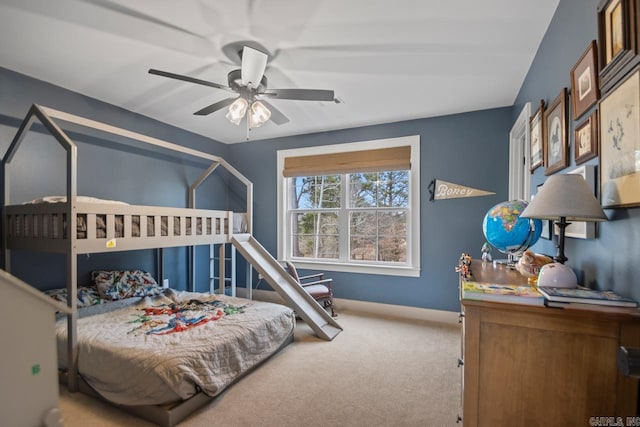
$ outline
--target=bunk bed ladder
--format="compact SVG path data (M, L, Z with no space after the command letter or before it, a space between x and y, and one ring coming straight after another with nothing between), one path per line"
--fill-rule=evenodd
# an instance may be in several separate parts
M219 244L217 252L214 244L211 244L209 252L209 269L210 273L209 280L209 292L212 293L226 294L227 286L230 290L230 296L236 297L236 248L231 245L229 257L226 253L226 244ZM218 275L215 274L215 264L218 263ZM215 285L217 281L218 286L217 293Z

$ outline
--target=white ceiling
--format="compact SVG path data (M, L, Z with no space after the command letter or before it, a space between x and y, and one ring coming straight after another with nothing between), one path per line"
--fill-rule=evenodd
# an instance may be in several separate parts
M241 40L252 40L264 45L274 56L266 70L269 88L333 89L340 103L281 100L269 100L292 121L279 127L272 122L250 132L253 140L430 117L512 105L559 1L557 0L119 0L0 0L0 62L1 66L226 143L246 141L246 126L229 124L222 110L207 116L193 116L194 111L229 96L227 91L147 74L150 67L227 85L227 72L237 68L222 51L223 45Z

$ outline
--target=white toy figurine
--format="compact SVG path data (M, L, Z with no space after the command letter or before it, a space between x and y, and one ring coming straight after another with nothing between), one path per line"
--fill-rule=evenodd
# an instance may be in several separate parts
M481 249L483 262L490 262L492 261L491 248L487 241L486 243L485 241Z

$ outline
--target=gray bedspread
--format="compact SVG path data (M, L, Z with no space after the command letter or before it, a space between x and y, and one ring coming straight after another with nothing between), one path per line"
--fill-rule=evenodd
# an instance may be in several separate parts
M86 381L105 398L115 403L127 405L161 404L189 398L200 389L210 396L217 395L236 378L277 351L292 333L295 325L295 317L292 310L282 305L216 295L184 292L170 292L166 295L116 305L116 310L104 312L111 303L82 309L78 321L79 372ZM66 362L67 322L61 318L56 324L59 362L64 369Z

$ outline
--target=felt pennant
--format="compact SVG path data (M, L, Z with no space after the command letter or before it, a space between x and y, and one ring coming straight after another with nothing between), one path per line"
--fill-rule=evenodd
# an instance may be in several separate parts
M439 200L459 198L474 197L492 195L496 193L492 192L486 191L444 181L437 179L433 179L429 185L430 201Z

